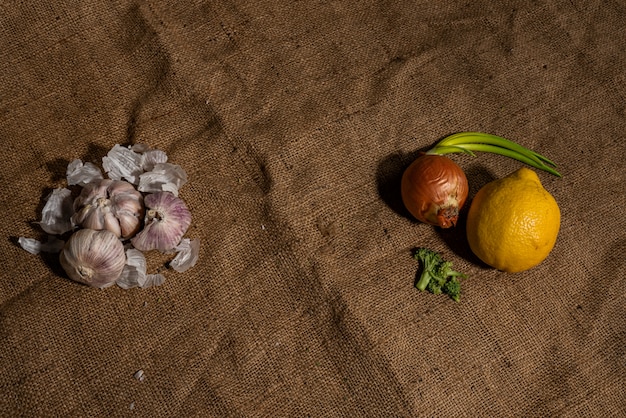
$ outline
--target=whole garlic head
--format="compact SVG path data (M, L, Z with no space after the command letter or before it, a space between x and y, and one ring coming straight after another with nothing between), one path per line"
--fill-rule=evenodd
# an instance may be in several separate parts
M159 193L149 194L144 198L144 202L147 208L145 219L145 226L131 241L132 245L137 249L141 251L148 251L156 249L162 252L172 251L180 242L191 222L191 214L184 202L179 198L170 192L157 192Z
M140 192L136 190L134 186L126 181L118 180L103 179L85 185L80 194L74 202L75 213L72 217L72 221L77 225L85 228L97 230L109 230L117 236L125 239L134 236L139 230L141 226L141 220L144 214L143 198Z
M120 240L113 232L106 230L81 229L72 234L60 254L60 262L64 270L72 280L89 285L93 287L104 288L114 284L123 271L126 261L124 246Z

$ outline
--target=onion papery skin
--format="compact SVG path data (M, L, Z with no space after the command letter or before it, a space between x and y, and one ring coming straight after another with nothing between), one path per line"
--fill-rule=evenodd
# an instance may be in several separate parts
M447 157L438 155L422 154L405 170L401 182L401 193L403 202L408 211L419 221L444 228L449 228L455 226L458 220L459 213L467 199L469 188L467 178L461 167Z

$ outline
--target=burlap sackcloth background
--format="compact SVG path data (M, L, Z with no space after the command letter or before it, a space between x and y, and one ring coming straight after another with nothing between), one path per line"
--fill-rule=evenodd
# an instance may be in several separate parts
M3 1L0 8L1 249L5 260L0 279L0 416L333 417L626 416L625 205L626 5L620 1L239 1L66 1L42 2ZM41 237L37 225L44 196L53 188L65 186L65 167L74 157L96 163L115 144L145 143L163 150L188 172L190 181L180 192L195 217L188 237L202 239L201 262L185 274L167 271L165 285L147 290L91 289L67 280L55 257L29 255L15 243L18 236ZM462 226L446 232L412 220L403 209L398 196L399 175L416 154L449 133L471 130L488 132L510 138L555 160L564 178L538 174L562 209L561 232L551 257L535 269L515 275L498 272L479 263L468 250ZM467 274L460 304L413 289L418 264L410 254L415 246L430 246ZM512 159L484 154L477 157L452 156L468 173L472 196L485 182L507 175L522 165ZM151 273L164 262L157 256L149 257ZM146 374L143 383L132 377L140 369Z

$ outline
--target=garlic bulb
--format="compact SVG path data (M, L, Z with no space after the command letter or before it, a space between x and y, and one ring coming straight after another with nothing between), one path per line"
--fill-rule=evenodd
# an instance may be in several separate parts
M115 283L125 290L135 287L146 288L163 284L166 278L162 273L148 274L146 258L142 252L155 250L174 255L168 266L181 273L195 265L199 259L200 240L182 239L191 223L191 213L183 201L178 198L179 189L188 182L187 174L181 166L169 162L165 152L143 144L124 146L117 144L102 159L102 168L93 163L75 159L68 163L65 174L68 186L79 186L83 188L77 198L69 188L57 188L46 197L39 224L48 235L45 241L20 236L17 243L30 254L51 253L60 253L59 260L64 270L72 280L98 288L108 287ZM67 242L60 239L61 234Z
M148 195L144 199L144 203L146 207L145 225L142 231L137 234L131 241L132 245L137 249L141 251L147 251L156 249L162 252L171 251L178 245L189 226L191 222L191 214L183 201L170 192L160 192Z
M137 233L141 225L141 219L144 213L143 200L141 193L136 190L133 185L125 181L106 179L86 184L74 202L75 214L71 217L74 223L84 228L99 230L105 229L111 231L118 237L129 238Z
M126 262L126 258L123 244L113 232L106 230L81 229L72 234L60 254L60 262L63 268L71 279L94 287L103 288L114 284L121 274Z

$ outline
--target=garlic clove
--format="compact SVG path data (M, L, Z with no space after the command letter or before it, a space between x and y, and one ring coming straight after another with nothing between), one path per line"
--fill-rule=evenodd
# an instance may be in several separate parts
M84 228L92 229L96 230L100 230L104 229L104 216L102 211L96 211L92 205L89 205L84 207L81 211L76 213L72 218L76 224Z
M86 184L74 202L74 207L76 211L71 220L77 225L90 229L101 230L106 229L125 239L130 237L137 233L141 226L141 220L144 214L143 199L141 193L136 190L133 185L125 181L105 179L100 181Z
M143 198L137 193L134 190L130 193L133 198L129 198L127 194L121 195L123 198L118 195L113 195L112 199L116 217L122 230L122 236L127 237L134 235L140 226L140 221L144 214L143 203ZM138 204L138 200L141 207L139 211L137 210Z
M117 218L116 219L118 225L120 229L120 236L127 238L133 236L140 229L141 223L139 213L135 212L124 212L116 211Z
M114 233L118 237L122 237L122 229L120 223L112 212L109 210L104 213L104 229L108 230Z
M71 235L60 254L60 262L64 270L72 280L94 287L103 288L110 286L120 277L126 263L126 257L123 244L112 231L104 230L98 231L90 229L81 229Z
M113 180L106 179L86 184L81 191L80 195L75 199L73 205L75 212L71 220L78 226L85 228L99 230L104 229L104 211L108 209L109 202L106 198L108 185L112 184Z
M144 223L144 227L131 241L132 245L140 251L149 251L154 249L164 252L172 251L178 244L187 230L191 222L191 214L183 201L170 192L159 192L148 195L144 198L144 203L147 209Z
M62 234L72 230L74 226L71 220L72 215L74 211L72 205L71 191L66 188L57 188L50 193L46 198L46 203L42 211L42 220L38 222L43 230L50 234Z

